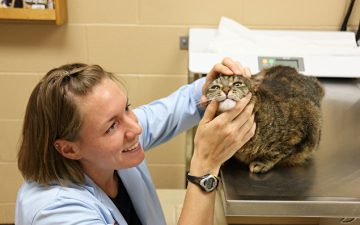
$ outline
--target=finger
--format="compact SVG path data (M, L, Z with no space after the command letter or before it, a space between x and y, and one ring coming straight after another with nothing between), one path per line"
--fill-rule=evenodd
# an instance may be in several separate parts
M234 74L232 70L224 64L223 64L217 63L219 64L215 64L211 71L210 71L208 75L211 75L206 77L213 77L215 78L219 76L219 74L232 75Z
M209 102L206 96L204 95L203 94L200 98L200 106L204 108L205 110L205 108Z
M242 67L240 63L240 62L232 60L231 58L227 57L225 57L222 62L222 64L229 68L233 73L233 74L240 75L242 74Z
M255 134L256 130L256 124L254 121L251 128L243 137L244 144L248 142Z
M243 139L244 134L248 133L249 129L250 130L254 123L255 117L254 119L254 114L252 114L253 106L253 104L248 104L245 109L241 114L241 115L237 117L234 121L232 129L232 132L238 133L240 137L239 139Z
M232 148L233 146L235 150L238 149L239 149L244 145L254 136L256 129L256 124L254 121L254 116L251 117L251 118L246 121L240 129L239 128L236 130L238 134L238 139L237 137L238 142L236 142L230 147Z
M234 73L236 75L241 75L245 77L250 78L251 76L251 72L249 68L247 67L243 67L239 61L234 61L230 58L226 57L223 61L223 64L230 68Z
M206 123L212 120L215 116L218 108L218 104L220 104L216 101L211 101L209 105L207 106L203 117L202 120L203 123Z
M241 136L246 133L248 132L254 122L254 114L251 114L251 110L249 110L250 106L249 104L239 117L236 118L231 124L232 124L231 133L237 133L238 137L239 135Z
M238 64L239 67L242 67L242 63L241 65L240 61L235 61L237 65Z
M238 116L233 120L242 121L242 123L240 122L237 123L241 125L239 126L243 126L240 124L243 124L253 116L254 103L250 103L247 105L246 106L241 113L242 114Z
M251 73L250 68L246 67L244 67L244 72L243 76L249 78L251 78Z

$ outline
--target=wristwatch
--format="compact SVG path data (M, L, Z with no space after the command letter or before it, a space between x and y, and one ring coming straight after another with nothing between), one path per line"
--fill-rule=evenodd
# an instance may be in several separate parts
M192 183L198 185L203 191L207 192L211 192L215 190L218 185L219 181L219 178L211 174L206 174L200 177L194 176L189 173L187 175L187 180Z

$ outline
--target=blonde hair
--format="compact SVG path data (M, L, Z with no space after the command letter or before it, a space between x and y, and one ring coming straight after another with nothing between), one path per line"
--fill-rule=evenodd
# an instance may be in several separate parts
M62 184L69 182L84 183L85 177L82 169L78 161L69 159L62 156L54 147L54 141L58 139L73 141L77 139L82 124L82 120L80 112L74 100L74 96L86 96L103 79L108 78L115 81L118 81L113 74L105 71L99 65L89 65L78 63L66 65L50 70L35 87L29 99L26 110L23 126L20 147L18 154L18 167L25 179L29 181L34 181L40 184L48 185L55 182Z

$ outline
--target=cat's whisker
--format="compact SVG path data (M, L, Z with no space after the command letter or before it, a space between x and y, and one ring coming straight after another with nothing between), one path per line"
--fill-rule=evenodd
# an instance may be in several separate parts
M206 104L206 105L212 101L212 100L207 99L206 101L201 101L201 100L196 102L196 105Z

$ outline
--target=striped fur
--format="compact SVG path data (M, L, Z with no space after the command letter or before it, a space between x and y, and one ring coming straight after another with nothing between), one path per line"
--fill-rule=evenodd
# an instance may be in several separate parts
M324 90L318 80L314 77L305 76L298 73L294 68L283 66L277 66L264 70L248 79L241 76L221 76L217 79L207 88L206 95L209 100L223 101L224 99L229 98L238 101L249 92L253 93L252 101L256 102L254 110L257 127L254 137L239 150L234 156L239 160L248 164L251 172L256 173L263 173L268 171L276 165L297 165L305 162L310 159L318 145L321 133L321 101L324 95ZM228 97L226 97L226 92L228 92Z

